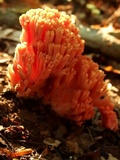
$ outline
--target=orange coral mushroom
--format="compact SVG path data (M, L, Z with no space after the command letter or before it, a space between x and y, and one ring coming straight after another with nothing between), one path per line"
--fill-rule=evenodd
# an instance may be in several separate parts
M8 66L8 76L10 80L10 86L12 90L17 92L17 95L23 97L42 98L45 104L51 104L53 109L60 115L73 120L79 125L80 125L85 121L93 118L94 114L94 108L97 107L101 114L104 127L114 130L118 129L118 124L116 115L113 110L114 106L107 96L107 91L106 86L103 80L105 75L91 59L86 56L82 55L84 48L84 40L82 40L79 34L79 30L77 28L72 22L70 18L66 13L60 12L55 9L46 8L44 9L31 9L25 14L20 17L20 22L22 27L22 31L20 39L21 43L17 45L14 58L13 63Z

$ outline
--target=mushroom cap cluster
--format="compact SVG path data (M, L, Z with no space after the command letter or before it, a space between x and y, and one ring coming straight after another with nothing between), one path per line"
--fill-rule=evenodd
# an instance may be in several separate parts
M9 64L8 69L8 77L10 81L9 84L11 89L16 92L18 96L25 98L41 98L44 104L51 104L53 110L57 112L61 116L68 118L74 121L79 125L80 125L85 121L90 119L94 117L96 107L100 111L102 120L103 126L112 130L117 130L118 126L117 118L115 113L113 110L114 106L107 95L107 89L106 85L104 81L104 75L103 71L99 70L98 64L94 62L88 57L82 54L84 47L84 40L81 39L78 28L74 24L69 16L64 12L60 12L55 9L46 8L44 9L31 9L24 14L20 16L20 23L22 27L22 32L20 38L20 43L16 47L13 64Z

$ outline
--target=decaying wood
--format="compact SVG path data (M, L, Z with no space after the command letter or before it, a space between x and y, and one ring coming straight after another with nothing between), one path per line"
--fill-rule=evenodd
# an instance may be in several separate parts
M99 54L99 52L102 53L110 58L112 58L118 61L120 61L120 39L116 37L119 37L120 35L120 29L117 33L112 27L112 25L109 25L108 27L97 29L92 28L81 25L79 26L80 32L81 37L85 40L86 47L87 46L91 48L96 49L97 49Z

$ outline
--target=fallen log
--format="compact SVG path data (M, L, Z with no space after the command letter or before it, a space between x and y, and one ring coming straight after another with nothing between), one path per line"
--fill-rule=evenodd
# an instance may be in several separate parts
M115 60L120 61L120 38L119 40L120 34L120 30L118 31L114 29L113 29L112 25L110 25L107 27L102 27L99 29L95 29L91 27L87 27L83 25L81 25L79 26L80 32L81 37L85 40L85 45L90 48L93 49L97 49L98 51L98 53L102 53L106 56Z

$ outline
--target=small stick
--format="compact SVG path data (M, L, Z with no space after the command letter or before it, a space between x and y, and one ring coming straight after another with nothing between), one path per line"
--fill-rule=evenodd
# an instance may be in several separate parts
M7 145L9 149L9 150L13 152L14 150L14 149L10 144L6 138L0 133L0 137L4 140Z

